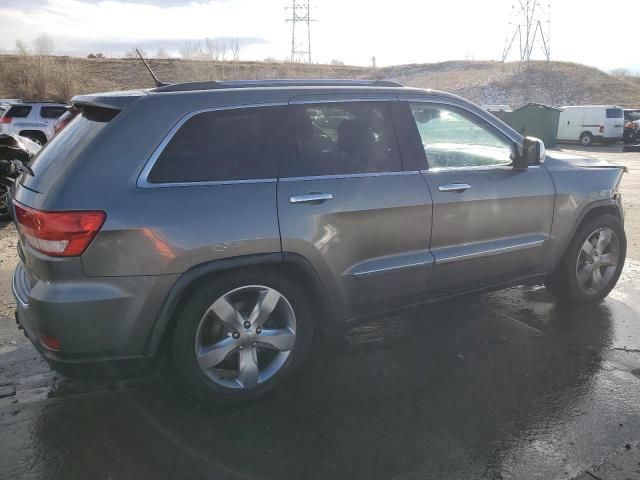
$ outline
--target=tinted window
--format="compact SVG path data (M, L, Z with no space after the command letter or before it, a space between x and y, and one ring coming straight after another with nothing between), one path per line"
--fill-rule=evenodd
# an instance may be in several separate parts
M32 106L26 106L20 105L22 106L13 105L9 109L4 115L8 117L20 118L27 117L31 110Z
M609 118L623 118L623 111L624 110L620 109L611 108L606 110L606 117Z
M277 168L286 120L286 107L259 107L201 113L189 119L175 134L159 156L148 177L150 183L163 183L275 178L277 174Z
M411 110L417 126L426 154L430 168L454 168L496 165L507 165L511 163L511 145L509 141L494 131L491 127L480 120L460 111L430 104L411 104Z
M34 171L34 176L25 175L20 179L24 185L43 194L57 178L72 170L77 162L85 158L84 151L92 146L95 139L108 123L118 112L114 110L94 108L85 110L78 118L43 147L32 162L31 166Z
M295 114L296 124L296 139L293 157L282 176L311 176L401 171L402 169L388 104L381 102L355 102L353 103L334 103L297 106Z
M52 106L48 106L46 107L42 106L40 112L41 118L47 118L56 119L68 110L64 107Z

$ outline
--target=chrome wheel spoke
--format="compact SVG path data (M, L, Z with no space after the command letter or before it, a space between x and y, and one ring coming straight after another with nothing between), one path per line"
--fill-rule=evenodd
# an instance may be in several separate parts
M266 291L260 292L258 300L253 310L249 316L248 320L254 328L261 327L271 315L282 297L278 292L272 289L267 289Z
M616 255L612 253L608 253L610 254L605 254L601 256L600 263L601 266L616 266L618 262L618 260L617 255Z
M610 244L612 236L612 230L607 228L600 231L599 234L596 246L600 253Z
M246 348L239 351L239 361L237 381L243 388L249 388L258 384L259 376L259 370L257 356L257 352L255 348Z
M263 330L259 338L260 345L280 351L288 351L292 349L295 342L295 334L288 328L286 329L277 329Z
M221 322L231 331L236 331L242 328L244 319L234 306L227 300L225 296L222 296L211 305L209 311L216 315Z
M587 241L585 241L582 247L582 252L586 255L588 259L592 259L594 251L594 247L589 238Z
M230 337L228 337L212 345L201 348L197 356L197 361L201 368L206 369L213 367L219 364L229 356L239 345L238 341Z
M592 264L587 263L577 271L577 280L579 285L584 286L589 280L592 276L594 268Z
M594 268L592 272L591 279L592 277L592 283L591 285L593 289L598 290L602 287L603 277L601 273L599 268Z

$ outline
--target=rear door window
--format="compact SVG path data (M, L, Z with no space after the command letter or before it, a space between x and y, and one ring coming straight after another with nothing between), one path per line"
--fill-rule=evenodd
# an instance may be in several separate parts
M296 136L294 154L282 171L281 176L290 177L358 174L401 171L402 167L389 107L386 102L348 102L305 105L295 106Z
M257 107L199 113L186 121L176 132L157 158L146 180L151 183L177 183L211 181L228 181L273 178L277 176L278 161L282 149L283 135L287 117L287 107L283 106Z
M616 119L621 118L619 119L623 118L624 114L623 110L618 108L610 108L606 109L606 118Z
M64 107L56 106L42 106L40 112L42 118L52 119L56 119L60 117L64 113L68 110Z
M4 115L8 117L19 118L23 118L28 116L32 108L31 106L19 105L12 105Z

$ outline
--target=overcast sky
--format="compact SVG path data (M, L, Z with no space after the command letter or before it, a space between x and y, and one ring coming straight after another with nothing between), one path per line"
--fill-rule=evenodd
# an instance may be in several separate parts
M242 59L288 58L291 47L291 25L285 22L287 0L0 0L0 49L11 51L17 39L30 41L43 32L54 38L58 54L86 55L97 50L116 57L137 44L152 55L161 46L176 57L184 41L206 38L240 38ZM499 59L505 43L512 5L516 0L399 0L380 2L368 0L312 0L312 15L317 21L312 24L312 56L314 62L327 62L335 58L348 64L367 65L375 55L378 65L431 62L455 59ZM551 12L551 58L589 64L606 70L623 67L640 71L640 58L637 47L628 48L638 42L637 16L631 12L640 9L634 0L541 0L541 4ZM541 49L535 49L534 57L542 58ZM510 59L517 59L515 50Z

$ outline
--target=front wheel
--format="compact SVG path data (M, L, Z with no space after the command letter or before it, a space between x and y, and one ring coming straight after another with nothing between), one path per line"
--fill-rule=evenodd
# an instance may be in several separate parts
M607 214L589 220L582 225L572 239L560 263L544 284L550 292L561 300L577 304L591 304L599 302L607 296L616 284L623 268L626 256L626 236L621 222L614 216Z
M173 359L179 375L187 389L196 397L220 403L233 403L256 398L265 394L281 383L299 367L309 349L313 330L313 319L306 293L285 277L270 271L262 271L254 273L235 272L222 275L219 279L207 281L190 299L177 323L173 341Z

